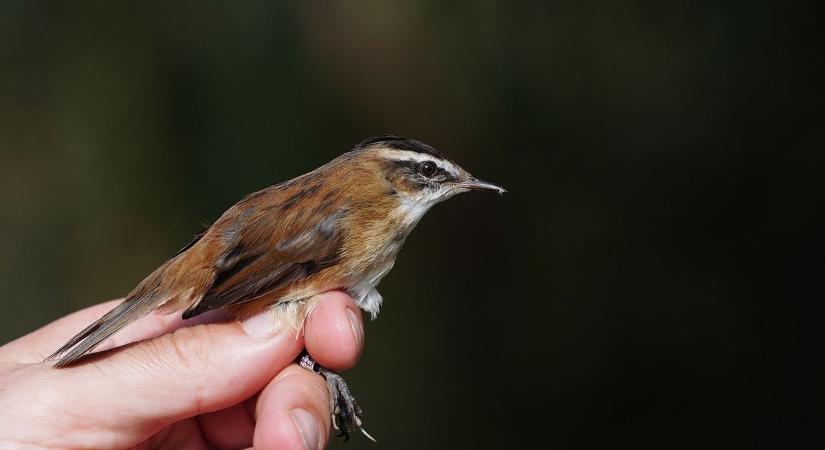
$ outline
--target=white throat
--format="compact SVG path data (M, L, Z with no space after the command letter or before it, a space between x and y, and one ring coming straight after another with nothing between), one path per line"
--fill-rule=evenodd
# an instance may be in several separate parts
M408 228L407 232L411 231L417 224L427 211L437 202L414 198L403 198L396 210L396 214L401 218L403 224Z

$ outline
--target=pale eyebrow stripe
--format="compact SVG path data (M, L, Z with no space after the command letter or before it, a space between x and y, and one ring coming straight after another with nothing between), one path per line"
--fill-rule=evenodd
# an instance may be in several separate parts
M390 148L385 148L378 151L380 155L388 158L397 159L404 159L413 160L418 162L427 161L431 161L439 165L442 160L431 155L412 151L389 149Z
M435 157L431 155L419 153L412 151L389 149L380 149L378 154L389 159L400 160L410 160L418 162L429 161L435 163L438 167L443 169L455 177L460 176L460 170L455 164L448 160Z

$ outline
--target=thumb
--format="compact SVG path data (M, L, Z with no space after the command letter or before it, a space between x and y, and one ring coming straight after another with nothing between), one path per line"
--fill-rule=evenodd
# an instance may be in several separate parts
M67 404L77 411L82 411L83 420L95 424L98 429L108 429L128 441L138 443L163 428L186 418L229 407L250 397L263 388L274 376L295 359L303 345L303 340L296 337L293 331L275 329L274 314L265 311L243 323L233 322L201 325L179 329L172 333L117 349L90 356L87 361L72 367L49 370L54 378L53 385L61 396L69 396Z

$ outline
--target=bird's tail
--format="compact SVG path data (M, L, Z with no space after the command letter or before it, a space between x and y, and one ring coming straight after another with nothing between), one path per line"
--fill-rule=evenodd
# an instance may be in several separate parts
M103 341L127 325L145 316L162 302L154 293L139 297L128 298L77 334L45 360L57 360L54 367L62 367L70 364L99 345Z

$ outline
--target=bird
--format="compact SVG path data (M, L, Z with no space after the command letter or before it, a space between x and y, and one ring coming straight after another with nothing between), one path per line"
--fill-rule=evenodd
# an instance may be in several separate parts
M417 140L393 135L380 135L363 140L351 150L312 171L288 181L268 187L248 195L229 208L210 226L140 282L118 305L74 336L47 358L57 368L71 365L121 329L153 312L161 314L180 313L183 319L189 319L209 311L220 310L232 314L240 320L266 311L274 315L278 325L300 333L304 322L313 309L313 297L335 289L346 291L361 308L375 318L384 299L375 287L392 268L399 252L410 232L431 207L459 193L476 190L506 193L503 188L475 177L433 147ZM373 439L362 427L363 412L341 376L316 362L304 351L297 361L299 365L324 377L329 391L332 424L345 439L356 429Z

